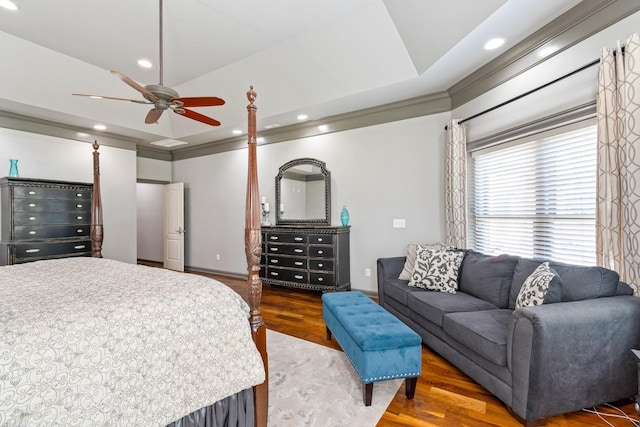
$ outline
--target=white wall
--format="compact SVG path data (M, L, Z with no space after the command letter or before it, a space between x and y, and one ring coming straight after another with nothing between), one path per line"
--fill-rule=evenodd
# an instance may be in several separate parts
M136 151L102 146L100 148L101 193L103 205L103 218L105 238L103 248L103 257L134 263L136 262ZM0 168L6 164L6 171L0 172L1 176L9 173L9 158L18 159L20 177L44 179L64 180L93 183L92 145L87 143L8 129L0 128Z
M407 120L258 147L258 166L260 193L275 207L275 178L281 165L296 158L311 157L325 162L332 179L332 225L339 225L342 206L346 205L350 211L351 239L351 288L377 293L376 274L376 260L380 257L405 255L407 243L441 241L444 235L443 200L444 126L450 116L447 112ZM247 166L247 150L238 150L224 153L173 162L174 182L185 182L185 220L188 231L185 244L186 265L246 275L246 260L244 252L244 215ZM404 218L407 225L405 229L392 229L393 218ZM365 269L371 269L371 277L365 277Z

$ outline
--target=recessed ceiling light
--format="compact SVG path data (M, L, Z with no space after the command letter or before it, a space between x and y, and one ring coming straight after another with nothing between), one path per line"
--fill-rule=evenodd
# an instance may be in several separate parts
M137 62L140 67L145 68L151 68L152 66L152 62L146 59L139 59Z
M0 7L13 11L17 11L19 8L19 6L17 4L10 0L0 0Z
M97 124L92 127L96 130L105 130L108 128L105 125Z
M234 129L232 132L233 134L238 135L242 134L243 133L242 130L238 129Z
M297 120L306 120L308 117L309 116L305 114L301 114L297 116Z
M318 128L318 130L322 132L326 132L328 129L328 125L319 125Z
M505 39L501 38L495 38L490 40L484 45L484 49L487 50L492 50L496 49L500 47L505 43Z

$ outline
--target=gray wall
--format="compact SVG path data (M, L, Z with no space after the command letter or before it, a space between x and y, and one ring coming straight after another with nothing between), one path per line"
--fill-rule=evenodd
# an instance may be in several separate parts
M281 165L296 158L311 157L325 162L332 179L332 224L339 225L342 206L347 205L351 216L351 275L353 288L369 292L377 292L375 273L377 257L404 255L408 243L439 241L443 239L443 196L444 126L449 118L448 112L385 124L258 147L258 162L260 193L275 208L275 178ZM185 241L186 265L246 275L246 260L244 252L244 217L247 153L245 149L173 162L173 181L186 183L185 226L190 232ZM406 219L406 229L392 228L393 218ZM365 269L371 270L371 276L365 276ZM271 220L276 219L272 209Z

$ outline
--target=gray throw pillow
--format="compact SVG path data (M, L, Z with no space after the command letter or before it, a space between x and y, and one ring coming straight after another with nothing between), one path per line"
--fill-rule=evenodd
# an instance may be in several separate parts
M419 287L429 290L451 293L456 293L458 285L458 275L459 269L465 254L463 251L454 251L434 249L418 246L417 248L416 261L411 278L409 282L409 286Z
M416 259L416 254L418 246L435 249L444 249L448 247L441 243L433 243L431 244L420 245L416 244L409 244L407 247L407 254L405 263L403 269L399 275L398 279L403 280L410 280L412 275Z
M556 272L550 267L549 262L544 262L538 266L534 272L525 280L516 299L515 308L525 307L560 302L562 299L562 290L563 286L562 281Z

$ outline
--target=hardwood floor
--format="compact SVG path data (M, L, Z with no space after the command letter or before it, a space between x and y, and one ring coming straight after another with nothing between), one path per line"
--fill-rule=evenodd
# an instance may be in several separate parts
M487 391L430 349L423 345L422 375L419 379L414 399L408 400L404 394L404 385L402 385L377 426L395 427L400 426L522 426L507 411L504 405ZM267 328L336 349L341 349L334 341L327 341L324 323L322 319L321 293L317 292L294 290L264 285L261 309ZM549 418L546 425L550 427L572 426L583 427L607 424L596 415L581 411ZM242 294L245 286L245 279L204 273L198 273L217 279ZM636 420L638 415L631 400L615 404L626 414ZM626 419L605 417L612 426L630 426L633 424ZM598 411L616 415L616 411L606 407L597 407Z

